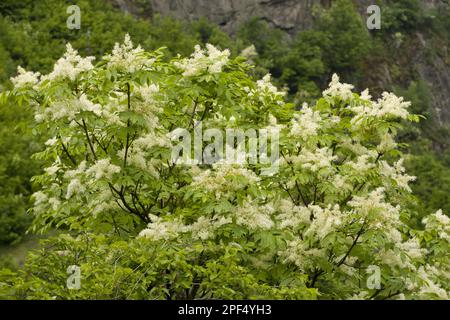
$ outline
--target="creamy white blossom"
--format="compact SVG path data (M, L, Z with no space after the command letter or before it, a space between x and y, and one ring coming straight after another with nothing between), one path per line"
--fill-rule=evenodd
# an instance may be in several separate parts
M36 206L47 202L48 201L48 197L45 193L41 191L38 191L34 193L33 194L34 203Z
M135 49L130 37L129 34L126 34L124 40L123 44L116 43L113 50L111 55L107 55L103 58L108 61L108 66L126 72L132 73L139 70L148 70L152 66L156 59L146 57L143 49L138 45Z
M403 97L397 97L394 93L383 92L382 97L375 102L349 107L355 114L351 121L354 127L357 128L362 125L363 121L364 120L372 117L381 119L392 118L399 118L406 119L409 114L408 109L411 104L412 103L404 101Z
M377 151L382 154L387 152L396 148L397 144L394 140L392 135L388 133L385 133L381 138L380 144L377 147Z
M449 293L438 284L432 279L431 275L436 272L432 267L428 266L420 266L418 272L418 274L422 281L422 285L419 290L419 294L424 298L437 297L440 299L447 300L449 299Z
M253 44L243 49L240 54L243 58L244 57L248 59L248 61L252 62L252 59L258 56L258 54L254 45Z
M337 74L333 74L332 79L329 85L329 88L324 91L323 94L324 97L329 99L332 98L338 98L344 101L352 100L353 96L353 95L352 91L354 87L354 86L349 84L343 83L341 83L338 75Z
M363 172L371 169L375 167L375 165L374 161L369 155L365 154L366 155L361 155L354 161L347 162L346 164L356 171L361 172Z
M257 86L259 92L272 94L276 96L282 96L286 95L286 92L282 91L278 91L277 87L274 86L271 82L271 74L267 74L261 79L256 82Z
M96 58L94 57L89 57L83 58L79 56L77 50L74 50L71 44L66 44L66 52L63 57L59 59L56 63L52 72L46 76L43 77L43 81L45 79L54 80L67 78L73 81L78 75L82 72L88 71L93 69L92 61Z
M395 181L398 187L407 191L408 192L412 191L409 185L409 182L414 181L416 177L405 174L405 169L403 166L403 159L401 159L395 163L394 166L389 165L388 162L383 160L379 162L380 171L381 175L386 177Z
M283 258L285 263L290 262L294 263L298 267L303 271L307 271L312 269L316 267L315 259L322 258L326 256L326 250L321 248L309 247L308 243L299 239L295 239L287 242L287 249L278 253L281 258Z
M274 223L271 217L275 210L270 204L266 204L261 206L256 206L250 201L246 201L243 205L237 208L235 213L236 219L237 224L242 225L247 227L251 230L260 228L261 229L269 229L273 227Z
M214 194L218 198L224 196L242 188L246 185L255 183L259 181L259 178L251 171L234 164L227 164L223 162L218 162L213 165L214 170L204 170L194 175L194 179L192 185L194 187L198 187ZM246 182L242 182L236 179L231 179L234 177L241 177L245 178Z
M300 167L311 170L311 171L316 172L322 169L326 168L331 169L333 161L337 159L337 156L333 155L331 149L326 147L318 149L313 151L306 149L302 149L298 156L293 156L287 157L287 160L300 165Z
M206 44L206 50L201 49L200 45L196 45L194 53L192 54L190 58L183 59L174 63L174 65L183 71L183 75L188 77L191 76L196 76L201 74L205 72L212 74L217 74L221 72L224 66L228 63L230 52L228 49L221 51L212 45L210 44Z
M85 187L81 182L79 179L75 179L71 180L67 187L66 199L68 199L72 197L73 195L83 193L86 191Z
M35 73L30 71L26 71L25 69L20 66L18 66L17 70L18 74L17 76L10 79L13 84L16 88L21 88L29 86L33 86L39 83L40 72Z
M84 93L79 97L80 107L80 109L83 111L88 111L92 112L98 116L100 116L102 113L102 107L100 104L96 104L90 101Z
M96 161L94 165L87 169L86 173L94 177L98 180L104 178L111 179L112 177L115 173L119 173L121 171L120 167L115 165L111 164L110 159L106 158L107 159L103 159Z
M423 224L425 225L425 229L428 230L433 230L437 231L439 238L447 242L450 242L450 219L447 215L443 214L442 210L438 210L436 213L429 215L422 220Z
M296 228L300 226L310 224L311 214L312 214L310 209L306 207L302 206L297 206L291 201L283 198L277 206L280 213L277 215L277 219L280 221L280 227L284 229L285 228Z
M353 199L348 202L348 205L356 211L361 218L369 219L370 224L379 227L383 226L386 227L389 225L394 226L399 223L400 206L395 206L385 201L385 188L380 187L363 196L353 196Z
M148 227L140 232L139 235L141 237L145 237L155 241L158 240L168 240L172 239L176 237L181 233L186 232L186 226L179 219L171 221L165 221L155 216L151 216L152 222L148 224Z
M321 208L320 206L314 205L308 207L311 213L312 221L310 225L305 232L305 236L317 237L318 239L322 239L330 233L336 230L342 223L343 214L340 210L339 205L335 204L337 205L332 206L330 205L325 208Z
M319 111L314 111L305 103L299 114L295 114L294 118L292 121L292 127L289 134L293 137L299 137L305 140L312 136L317 136L318 130L321 126L322 118Z
M59 140L55 137L48 139L45 143L46 146L54 146L58 141Z

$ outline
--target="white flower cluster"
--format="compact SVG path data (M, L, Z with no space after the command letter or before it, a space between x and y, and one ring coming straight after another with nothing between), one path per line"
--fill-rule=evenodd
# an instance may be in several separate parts
M46 146L52 146L56 145L56 144L58 141L59 140L55 137L48 139L45 143Z
M121 71L131 73L135 72L139 70L148 70L156 60L152 58L150 59L145 56L145 51L138 44L138 47L134 48L133 44L128 33L127 35L126 33L123 44L115 43L114 49L112 50L112 54L104 56L104 60L108 60L108 67L116 68Z
M160 140L162 144L162 139L152 135L147 135L146 137L152 136L156 139L147 139L152 143L147 146L140 147L136 144L134 144L128 149L127 158L127 164L134 166L148 173L154 177L159 179L159 173L157 169L157 165L159 164L158 160L151 158L147 151L153 146L155 146ZM117 152L118 157L123 159L125 156L125 147ZM140 140L140 145L145 140Z
M361 144L361 142L356 139L344 138L342 142L341 143L341 147L358 156L367 155L372 158L377 158L378 154L375 150L371 149L368 148Z
M399 223L400 211L400 206L395 207L384 201L385 197L385 189L381 187L371 191L368 195L362 196L354 196L352 200L347 203L356 213L361 219L366 219L369 224L376 228L385 228L389 226L394 226Z
M155 241L160 240L169 240L177 237L181 233L186 232L186 225L183 224L180 219L174 219L170 221L166 221L156 216L150 216L152 222L148 224L147 228L142 230L139 234L140 237L145 237L151 239Z
M411 106L411 102L404 101L404 97L398 97L392 93L384 92L381 99L378 100L374 105L374 111L377 117L391 116L406 119L409 113L407 109Z
M80 96L79 100L80 104L80 110L83 111L88 111L92 112L98 116L101 116L102 112L102 106L99 104L95 104L89 100L85 94L84 93Z
M403 242L402 243L401 234L399 234L392 237L392 234L389 240L393 243L393 249L383 248L377 253L377 258L384 264L390 267L395 268L393 267L405 268L413 272L418 271L414 264L415 261L419 261L427 254L427 250L421 247L419 242L417 238L411 238ZM393 232L389 232L390 234Z
M112 213L114 214L118 212L117 202L114 196L113 196L109 187L105 185L97 185L95 189L90 186L90 190L95 190L95 195L90 195L96 200L90 202L88 207L84 209L88 212L92 212L93 217L103 214ZM80 192L77 194L81 194Z
M18 88L33 86L39 83L40 72L35 73L30 71L26 71L25 69L20 66L18 66L17 71L18 71L18 75L17 76L10 79L14 86Z
M120 167L110 164L110 159L101 159L89 168L87 161L81 161L77 168L71 170L67 170L64 175L64 178L67 183L67 189L65 197L66 200L70 200L79 205L83 202L83 212L94 216L118 211L117 205L109 187L105 184L99 184L96 179L105 178L109 179L112 174L119 172ZM79 196L83 196L87 199L81 202L80 202Z
M56 161L54 164L49 167L45 168L44 170L48 175L52 176L56 175L57 172L61 169L60 162L61 161Z
M348 181L347 177L344 175L339 174L335 174L332 181L331 182L336 191L333 191L337 194L343 194L347 192L352 189L352 187L350 183Z
M450 281L450 278L448 273L445 275L434 267L429 265L419 267L418 271L418 275L421 281L422 281L422 285L419 289L419 296L423 299L437 298L447 300L450 298L450 293L444 289L438 284L436 282L433 278L441 279L445 279L447 282Z
M292 122L292 126L290 132L290 136L296 138L298 137L306 141L309 138L317 135L318 131L321 125L322 118L319 111L313 111L313 109L304 104L302 109L301 109L300 113L296 113Z
M84 175L86 171L87 167L87 163L86 161L82 161L78 166L76 169L71 170L67 170L64 175L64 178L68 181L70 181L67 186L66 199L69 199L76 195L81 194L83 194L86 190L86 185L82 182L82 178Z
M213 170L205 170L194 174L192 186L203 189L210 193L213 193L218 199L231 194L235 191L240 190L247 185L257 183L259 179L254 172L234 164L229 164L222 162L218 162L213 165ZM233 177L245 177L245 182L240 179L233 179Z
M426 230L435 230L438 232L439 238L444 240L450 242L450 219L447 215L443 214L442 210L438 210L436 213L429 215L425 218L423 220L424 225Z
M403 189L409 192L413 192L412 191L409 185L409 182L414 181L416 177L405 174L405 169L403 166L403 159L401 159L395 163L394 166L390 166L387 162L383 160L379 162L380 171L381 175L390 179L394 180L399 188ZM388 181L387 185L391 185Z
M395 251L391 249L385 249L383 248L377 255L378 259L384 264L392 268L397 267L401 268L405 268L412 267L408 259L407 261L403 255L403 257L399 254L398 250L396 251Z
M48 201L48 197L45 193L41 191L34 192L32 196L34 200L34 205L37 206L38 206L47 202Z
M352 91L354 87L353 85L348 84L344 83L340 83L340 79L338 75L333 73L332 80L329 85L329 88L324 91L323 95L328 101L332 101L334 98L338 98L343 101L348 101L352 100L353 96L353 92Z
M247 60L251 62L252 59L258 56L258 54L254 45L253 44L245 48L241 51L240 56L249 59Z
M74 178L80 174L86 173L85 172L87 168L87 163L84 159L78 166L76 169L66 171L64 176L66 179L70 179Z
M136 90L139 93L143 100L147 105L152 104L155 102L155 96L160 90L159 86L157 84L153 84L147 85L140 86L137 87Z
M275 211L272 205L267 204L260 206L256 205L250 200L245 201L243 205L237 208L235 213L237 225L247 226L250 230L261 229L269 229L273 227L274 223L272 219L272 216Z
M313 217L313 219L310 225L304 234L306 237L310 237L313 239L317 239L321 240L330 233L334 231L342 224L343 214L340 210L339 206L337 204L333 206L329 205L325 208L320 208L322 207L316 205L312 205L308 207Z
M367 104L363 104L351 107L350 108L356 115L351 121L355 128L357 128L361 125L363 120L371 117L380 118L399 118L406 119L409 114L408 109L411 104L410 102L404 101L403 97L398 97L392 93L384 92L381 98L376 102L371 102Z
M351 123L354 129L358 129L362 125L364 120L371 117L380 118L400 118L405 119L409 116L408 108L411 104L410 102L406 102L402 97L398 97L392 93L384 92L381 98L375 102L371 100L372 98L367 89L362 92L359 99L355 99L354 95L352 91L354 87L350 84L340 83L339 77L335 74L334 74L328 88L323 93L324 98L332 104L336 98L349 104L348 108L354 112L355 116L351 119ZM386 143L391 142L386 140L381 147L385 147Z
M50 192L49 194L47 189L44 191L46 192L40 191L33 193L32 197L34 201L33 211L35 214L44 213L48 212L49 209L54 210L58 210L61 204L61 202L59 198L50 196ZM54 187L54 188L58 188L58 184L52 184L50 189L49 187L49 191L50 190Z
M413 237L404 242L399 241L395 244L401 251L406 253L410 259L418 260L419 259L423 258L427 252L426 248L421 248L419 240L417 238Z
M356 161L352 161L346 162L346 165L348 165L354 170L361 173L361 172L365 172L375 167L375 165L374 161L371 156L367 155L368 154L364 154L357 157Z
M302 149L299 155L295 156L287 157L287 160L295 164L293 165L298 165L303 168L308 169L314 172L318 171L325 168L332 168L332 162L337 159L337 156L333 156L331 148L323 147L325 148L319 148L313 151L306 149Z
M233 219L220 216L216 216L212 218L205 217L203 216L193 223L189 225L183 224L180 219L164 220L162 218L151 215L150 217L152 222L148 224L147 228L138 233L140 237L144 237L154 241L175 239L182 234L190 232L194 239L198 239L205 240L211 238L214 234L214 232L222 226L231 223Z
M397 144L394 140L392 135L388 133L385 133L381 138L380 144L377 147L377 151L380 153L385 153L396 148Z
M312 247L307 242L300 239L296 239L287 242L287 248L284 250L278 253L281 258L284 258L284 263L294 263L301 271L305 272L313 270L317 265L316 260L321 259L326 256L326 250L324 249Z
M152 148L156 147L171 148L170 138L166 135L158 133L156 130L151 130L153 131L144 134L140 137L136 139L128 149L127 158L127 163L140 169L145 171L154 177L159 179L159 173L157 168L160 163L160 161L156 159L152 158L152 153L151 155ZM118 157L122 159L125 157L125 148L121 148L117 153Z
M66 44L66 52L63 57L58 60L55 65L53 70L49 75L43 76L41 80L47 79L52 80L67 78L73 81L81 72L92 70L93 68L92 62L96 57L89 57L83 58L79 56L77 50L74 50L70 44Z
M59 102L52 103L47 107L41 110L37 110L35 114L35 118L36 122L41 123L41 122L50 120L51 121L59 119L66 118L72 119L75 115L74 104L67 101L57 101Z
M139 86L135 88L135 94L141 99L138 101L134 100L132 105L132 109L145 117L148 130L153 131L157 128L160 127L159 116L163 111L162 107L158 104L158 96L160 89L157 84L151 84L147 85Z
M281 97L287 94L283 91L278 91L277 87L274 86L271 82L271 74L266 74L262 79L257 81L257 86L258 92L260 92L264 94L269 94L273 95L277 97Z
M343 223L345 215L341 211L338 205L330 206L329 204L325 209L317 205L310 205L307 207L294 205L288 201L281 202L280 212L283 212L276 217L280 222L280 228L292 228L293 230L297 230L301 229L302 235L312 241L319 241L325 238L329 234L337 230Z
M55 197L52 197L48 199L48 204L51 206L52 210L57 211L59 208L61 204L61 202L59 198Z
M121 120L119 114L121 111L125 111L125 109L124 105L120 103L121 99L121 97L112 97L110 96L108 101L104 106L103 104L102 116L107 122L108 123L112 125L116 125L124 127L127 126L125 122Z
M167 135L156 135L152 133L149 133L139 138L134 142L134 146L135 146L142 149L143 150L148 150L153 147L156 146L165 147L169 147L171 146L170 139Z
M66 199L70 199L73 195L79 194L83 194L86 190L85 186L83 185L79 179L75 178L76 179L71 180L67 187Z
M111 164L110 158L106 158L96 161L96 163L86 170L86 173L94 177L98 180L103 179L101 178L111 179L113 175L120 172L121 168L118 166Z
M369 89L365 89L362 93L361 91L360 98L361 100L365 100L365 102L370 102L372 98L372 97L369 93Z
M96 104L89 100L87 96L83 92L79 98L70 100L61 101L57 101L51 104L47 107L43 109L36 111L35 116L35 120L38 122L59 120L60 119L66 119L70 121L74 119L77 114L82 111L89 111L94 113L95 115L100 116L105 112L104 108L100 104Z
M283 229L290 228L296 228L302 225L309 225L310 223L311 211L307 207L301 206L297 206L291 201L283 198L277 206L280 213L277 215L277 219L281 228Z
M223 67L227 64L229 60L230 52L228 49L221 51L212 45L210 44L206 44L206 50L204 50L198 45L195 46L195 52L191 56L191 58L186 58L174 63L176 67L184 71L183 75L187 77L192 76L196 76L201 74L205 72L212 74L216 74L221 72Z
M210 218L202 216L195 222L187 227L187 230L192 233L192 235L195 239L199 239L204 240L214 237L214 232L222 226L228 224L232 223L232 217L217 216Z

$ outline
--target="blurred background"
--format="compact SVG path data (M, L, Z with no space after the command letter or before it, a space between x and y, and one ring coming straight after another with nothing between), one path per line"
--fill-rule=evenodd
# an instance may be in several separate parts
M411 199L410 207L421 214L411 219L418 226L422 217L441 208L446 214L450 213L450 7L447 0L365 0L361 1L339 0L83 0L76 1L48 0L0 0L0 92L11 88L10 77L16 74L17 66L43 73L51 72L54 62L65 52L65 44L69 42L83 55L94 55L98 60L128 33L134 42L149 50L166 47L167 56L189 55L196 44L211 43L223 49L228 47L234 56L244 54L254 65L252 75L257 79L270 72L276 84L288 90L288 98L300 107L303 102L314 102L328 83L333 73L338 73L343 81L354 84L359 91L369 88L373 96L377 97L384 91L392 91L412 102L412 112L423 115L427 118L416 125L408 125L401 133L402 149L408 154L406 166L410 174L418 177L412 188L418 199ZM31 157L49 137L35 135L33 131L33 110L27 106L17 106L6 103L0 106L0 267L18 268L23 263L26 253L37 245L39 236L25 233L32 219L27 213L34 186L30 179L41 171L40 163ZM381 10L381 29L369 30L367 26L367 6L377 4ZM73 12L66 9L75 4L80 10L80 28L70 29L67 22Z

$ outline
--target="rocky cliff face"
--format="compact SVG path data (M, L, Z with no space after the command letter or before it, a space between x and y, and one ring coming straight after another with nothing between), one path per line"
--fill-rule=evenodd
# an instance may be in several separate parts
M211 21L219 25L230 34L234 33L239 25L252 17L257 17L265 20L274 26L284 30L293 32L310 27L312 20L314 6L319 5L325 7L329 7L333 0L148 0L147 2L154 12L164 15L170 15L176 18L186 20L194 20L200 17L206 17ZM372 0L360 0L354 1L361 13L365 14L368 6L376 2ZM117 3L121 4L122 8L126 9L128 3L128 10L132 12L135 5L133 0L129 1L123 0L113 0ZM423 0L424 5L428 7L435 7L443 4L443 0Z
M252 17L258 17L267 21L274 26L287 31L292 31L309 27L311 23L313 5L325 1L309 0L304 1L292 0L208 0L174 0L164 1L152 0L152 6L155 12L166 14L170 14L178 18L187 19L194 19L203 16L208 17L211 21L216 23L229 33L233 33L240 24Z
M331 0L148 0L149 6L154 13L158 13L162 15L169 15L175 18L185 20L194 20L200 17L206 17L211 21L221 26L224 31L233 34L242 23L253 17L257 17L266 21L273 26L291 32L293 32L307 28L311 26L314 6L319 5L326 7L330 5ZM139 5L132 0L112 0L125 11L132 13L137 13ZM360 3L369 3L371 0L364 0Z
M204 16L215 23L228 33L233 34L242 23L253 17L257 17L266 21L271 25L291 33L311 27L314 13L314 7L318 5L328 8L333 0L148 0L144 14L157 13L164 15L168 15L181 20L194 20ZM430 61L426 53L429 42L422 33L416 33L414 41L418 46L406 54L410 60L400 68L414 68L414 73L418 73L429 85L431 91L433 110L438 124L450 124L450 57L434 56ZM389 88L392 84L389 68L386 64L378 66L379 78L368 82L382 88ZM137 9L140 5L142 15L142 1L130 0L112 0L124 10L133 13L138 13ZM376 1L370 0L355 1L362 16L367 16L367 7ZM433 8L447 4L442 0L422 0L423 5L428 8Z

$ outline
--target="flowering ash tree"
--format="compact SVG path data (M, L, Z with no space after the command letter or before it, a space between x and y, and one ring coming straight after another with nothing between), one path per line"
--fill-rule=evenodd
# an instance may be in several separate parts
M450 219L440 211L425 217L421 230L409 226L408 204L412 198L409 184L414 178L406 174L395 137L402 121L418 121L418 116L408 114L409 103L389 92L374 101L367 90L359 94L352 92L353 86L341 83L336 75L315 105L298 108L285 101L284 93L271 84L269 75L255 82L247 74L249 67L244 58L231 59L229 50L221 51L211 45L197 46L192 56L168 61L161 50L149 52L134 46L128 36L94 67L92 57L81 58L71 46L47 76L19 69L19 75L11 80L16 87L1 98L31 105L35 113L36 133L50 138L36 158L47 164L40 175L33 179L39 190L34 195L32 232L58 228L61 234L43 242L41 249L30 254L24 268L17 272L2 270L0 277L0 292L3 297L58 299L82 298L159 299L261 298L278 299L449 299L449 253ZM173 145L170 134L175 128L185 128L193 133L200 120L204 128L276 129L280 131L278 171L270 175L262 174L265 165L246 162L239 164L219 161L211 165L176 163L171 157ZM68 266L80 266L80 290L71 290L66 286Z

